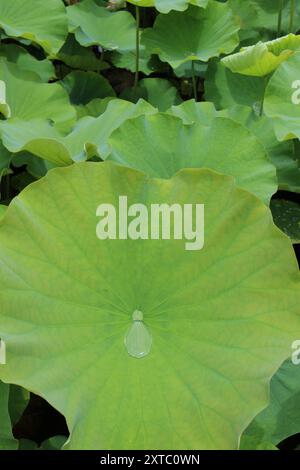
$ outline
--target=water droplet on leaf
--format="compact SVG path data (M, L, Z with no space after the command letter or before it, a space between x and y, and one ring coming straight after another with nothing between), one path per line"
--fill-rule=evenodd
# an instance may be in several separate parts
M140 358L144 357L149 354L151 349L152 343L152 337L148 329L144 323L143 318L143 313L136 309L133 313L132 318L133 322L126 334L125 339L125 344L128 354L136 358Z

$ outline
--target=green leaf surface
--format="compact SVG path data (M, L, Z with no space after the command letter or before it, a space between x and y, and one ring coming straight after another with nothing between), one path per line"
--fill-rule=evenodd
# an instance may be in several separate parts
M264 79L260 77L243 76L243 75L233 73L222 64L222 62L215 60L209 62L205 83L205 97L207 101L212 101L218 109L229 108L235 104L249 106L259 112L262 100L263 100L265 89Z
M91 101L96 98L104 98L108 96L114 97L115 93L109 82L102 76L94 72L74 71L67 75L61 83L64 88L67 92L69 94L71 103L77 105L81 104L84 105L88 104Z
M271 442L274 446L287 438L300 432L300 415L299 408L300 396L299 373L299 366L295 365L290 359L284 362L278 371L271 380L270 399L269 405L262 411L258 415L249 426L246 430L242 438L242 444L250 436L256 435L260 438L260 442L265 441Z
M206 62L211 58L218 56L223 53L228 53L235 49L239 42L237 31L239 30L239 26L234 18L230 9L227 4L222 4L215 1L210 1L206 9L191 7L183 13L176 12L172 12L167 15L160 14L157 18L152 29L146 29L142 35L142 42L151 53L158 54L161 60L168 63L175 69L185 62L200 60Z
M300 61L300 53L295 53L277 69L271 78L266 88L264 104L264 111L266 115L272 119L276 135L279 141L300 138L300 77L299 73Z
M172 85L170 81L164 79L156 78L147 78L141 80L138 85L136 92L133 88L126 90L122 93L121 97L130 101L136 102L137 100L142 98L160 111L165 111L170 108L170 106L181 103L182 100L176 87Z
M190 4L205 8L207 5L209 0L127 0L131 3L141 7L154 7L160 12L165 14L170 12L171 10L182 11L186 10Z
M242 48L241 51L223 58L221 62L233 72L245 75L262 77L269 74L278 68L278 66L297 51L300 49L300 35L289 34L289 35L264 43L260 42L252 46Z
M124 165L144 171L151 176L169 178L182 168L209 168L228 175L234 176L239 186L255 194L265 202L268 203L271 196L277 189L275 168L269 161L262 145L253 134L241 125L227 118L208 119L206 123L198 122L190 126L183 125L181 120L172 116L160 114L150 116L143 116L129 120L120 126L111 136L108 140L110 154L109 159ZM224 159L224 148L228 150Z
M32 72L37 75L42 82L47 82L51 79L55 78L55 70L53 65L51 61L47 59L42 60L38 60L30 54L22 47L15 44L2 44L0 47L0 56L4 57L10 62L17 64L18 68L27 72Z
M62 0L53 0L45 2L44 0L26 0L26 3L22 0L0 0L0 25L8 36L27 39L39 45L49 54L56 53L62 46L68 33L66 10Z
M273 218L276 225L285 233L290 237L293 243L300 243L300 206L298 203L281 199L273 199L270 206L272 211ZM300 386L299 388L299 395L300 393ZM300 433L300 426L299 431Z
M0 229L0 259L4 266L0 274L3 313L0 318L0 328L7 345L7 364L0 368L1 377L35 391L66 416L71 436L68 449L236 449L241 433L256 413L266 405L269 379L290 352L290 345L299 327L297 313L299 302L299 273L290 243L273 224L269 210L255 197L235 187L233 179L207 170L183 170L170 180L156 180L136 171L109 163L84 163L53 170L43 179L29 187L11 203ZM128 195L129 204L142 202L149 208L152 203L205 203L205 249L193 252L184 251L184 240L99 240L96 236L96 208L101 203L117 203L118 195ZM154 338L150 354L141 359L130 357L124 345L124 337L132 323L132 314L137 309L143 312L145 324Z
M74 33L77 41L83 46L98 45L105 49L112 50L117 50L121 52L127 52L135 50L136 38L136 23L134 18L129 12L125 11L110 12L108 9L100 6L93 0L85 0L67 8L67 12L69 21L69 30Z

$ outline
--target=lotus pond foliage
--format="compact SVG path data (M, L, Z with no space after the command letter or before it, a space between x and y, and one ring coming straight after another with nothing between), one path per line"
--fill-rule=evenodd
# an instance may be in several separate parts
M0 450L157 449L262 450L295 449L300 448L300 281L298 268L300 231L300 3L290 0L43 0L0 0L0 425ZM186 240L143 237L135 221L136 239L120 236L100 240L96 235L98 205L116 205L125 194L131 209L142 205L146 212L161 202L167 206L205 204L204 246L192 251L184 250Z

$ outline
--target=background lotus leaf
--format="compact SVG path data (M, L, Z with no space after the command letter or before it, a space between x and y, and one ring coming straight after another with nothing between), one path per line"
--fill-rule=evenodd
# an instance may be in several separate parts
M183 13L176 12L172 12L167 15L160 14L157 18L152 29L146 29L142 35L142 42L151 53L158 54L161 60L168 63L175 68L188 61L200 60L205 62L212 58L224 53L232 52L239 43L238 34L239 27L230 9L227 4L222 4L215 1L210 1L206 9L194 7L191 7ZM180 41L177 34L180 33ZM177 37L177 41L173 40Z
M190 126L183 125L181 120L170 115L156 114L152 116L141 116L135 119L128 120L115 131L108 140L109 159L124 165L141 170L152 176L168 178L182 168L209 168L235 177L238 185L252 192L267 203L277 187L275 167L270 163L263 147L254 134L238 123L230 119L219 117L202 124L198 122ZM229 149L226 160L222 158L224 152L224 147ZM107 153L103 149L103 154Z

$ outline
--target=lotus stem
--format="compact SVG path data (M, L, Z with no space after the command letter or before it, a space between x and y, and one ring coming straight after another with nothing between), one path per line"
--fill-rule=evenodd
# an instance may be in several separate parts
M140 49L140 10L138 6L136 6L136 67L135 72L134 91L134 95L136 98L137 94L137 90L139 78L139 69Z
M289 28L289 32L292 32L293 30L294 21L295 9L295 0L291 0L290 9L290 15Z
M191 63L192 69L192 76L193 92L195 101L197 102L198 98L197 93L197 83L196 79L195 70L194 62L192 59Z
M283 4L283 0L279 0L278 15L278 22L277 33L277 37L280 37L281 33L282 25L282 20Z

